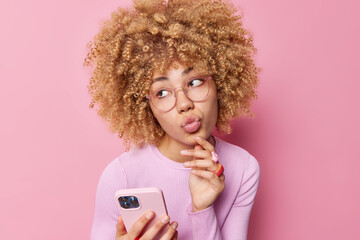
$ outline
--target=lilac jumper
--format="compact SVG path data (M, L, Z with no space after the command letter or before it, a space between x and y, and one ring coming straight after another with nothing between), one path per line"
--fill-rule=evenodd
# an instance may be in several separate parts
M178 221L178 240L237 240L245 240L247 236L248 223L259 183L260 168L256 159L242 148L215 137L216 142L215 149L224 168L225 182L225 189L211 206L199 212L192 212L191 197L188 185L190 168L184 168L182 164L166 158L155 145L147 145L142 148L133 147L129 152L125 152L110 162L101 175L97 188L95 206L95 211L91 234L91 240L115 240L117 219L119 215L119 206L114 196L117 189L144 187L157 187L162 189L167 207L168 213L172 221Z

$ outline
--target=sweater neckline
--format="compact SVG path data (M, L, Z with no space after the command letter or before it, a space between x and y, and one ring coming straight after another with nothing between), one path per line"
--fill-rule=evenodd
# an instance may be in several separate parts
M149 144L150 148L152 152L156 157L157 160L159 160L169 166L173 168L174 168L186 171L190 171L192 169L188 168L185 168L182 163L171 160L161 153L156 145ZM221 139L220 139L215 136L214 137L216 143L215 146L215 152L218 153L219 153L221 141Z

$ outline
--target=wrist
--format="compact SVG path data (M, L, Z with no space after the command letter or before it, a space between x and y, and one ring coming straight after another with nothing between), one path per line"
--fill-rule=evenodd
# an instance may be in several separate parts
M204 207L196 207L193 203L192 205L192 211L195 212L199 212L204 210L208 208L210 206Z

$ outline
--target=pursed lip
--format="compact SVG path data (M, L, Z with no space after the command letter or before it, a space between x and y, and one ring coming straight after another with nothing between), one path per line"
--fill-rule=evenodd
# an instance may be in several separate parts
M195 115L191 115L186 117L185 117L182 122L181 127L183 127L193 122L198 121L201 119L197 116Z

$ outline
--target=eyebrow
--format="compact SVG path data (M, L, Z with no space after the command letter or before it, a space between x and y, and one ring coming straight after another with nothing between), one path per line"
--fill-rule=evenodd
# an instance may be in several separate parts
M167 79L169 78L165 77L161 76L163 77L158 77L154 79L153 78L153 83L158 81L169 80ZM186 75L187 74L194 69L192 68L194 67L190 67L188 68L182 72L182 76Z

